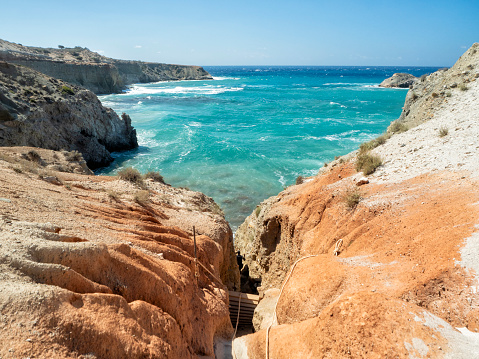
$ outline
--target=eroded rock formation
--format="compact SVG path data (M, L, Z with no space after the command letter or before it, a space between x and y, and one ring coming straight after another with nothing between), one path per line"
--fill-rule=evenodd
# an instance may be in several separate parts
M413 75L405 73L395 73L394 75L389 78L386 79L378 85L380 86L378 87L397 88L408 88L414 84L418 79L418 78Z
M191 80L211 80L212 76L201 67L136 61L118 60L106 57L82 47L55 49L51 48L27 47L0 39L0 60L25 66L48 75L85 88L97 94L120 93L128 84L164 81Z
M40 149L23 148L0 148L0 357L79 358L214 358L214 341L224 336L231 337L232 329L229 318L227 289L239 284L239 274L232 248L231 230L212 200L202 194L147 180L140 186L114 178L72 173L82 171L81 159L69 157L66 153ZM197 229L198 268L195 266L192 225Z
M108 165L113 159L109 152L132 149L138 146L136 132L131 125L131 121L128 115L124 114L120 118L113 110L102 106L96 95L90 91L80 87L74 86L23 66L0 62L0 146L31 146L59 150L63 149L70 151L75 150L81 152L90 167L95 168Z
M261 291L268 291L269 304L257 307L254 323L258 333L242 337L235 341L236 358L265 358L266 327L277 318L269 333L269 353L271 358L302 358L306 357L361 358L405 357L464 358L474 357L479 350L478 326L479 298L477 291L479 267L473 259L479 257L479 161L479 127L477 121L479 114L479 44L474 44L451 70L436 72L410 89L400 123L405 126L398 132L391 125L389 135L377 142L369 152L382 157L382 165L364 182L363 174L356 171L356 153L335 160L303 184L289 187L277 196L264 201L246 220L235 233L235 247L245 254L251 275L262 279ZM305 257L297 265L287 283L285 279L294 262ZM356 202L348 200L352 194L359 195ZM417 94L416 103L411 103L413 94ZM276 295L285 283L281 296ZM273 307L278 315L273 318Z

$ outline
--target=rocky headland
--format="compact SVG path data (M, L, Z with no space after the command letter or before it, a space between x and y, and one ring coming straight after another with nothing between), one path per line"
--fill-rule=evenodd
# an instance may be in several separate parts
M394 88L408 88L414 84L418 79L418 78L413 75L405 73L395 73L394 75L389 78L384 80L384 81L379 84L379 87Z
M212 80L211 75L199 66L192 66L134 61L112 59L101 55L86 48L79 47L71 48L49 48L29 47L9 42L4 40L0 40L0 61L26 66L50 76L87 89L97 94L119 93L131 84L164 81L191 80Z
M28 146L58 150L77 151L81 153L90 168L104 167L113 161L110 152L137 148L136 132L131 125L131 121L128 115L124 114L120 118L112 109L104 107L92 92L81 87L73 85L23 66L4 62L0 62L0 146Z
M306 179L260 204L235 233L235 248L245 254L250 276L262 283L259 290L266 297L256 308L254 322L257 333L235 339L234 348L237 358L329 358L474 358L479 352L479 265L479 189L479 44L475 43L451 69L438 71L415 82L409 90L401 117L390 126L385 134L362 145L360 149L326 165L317 176Z
M214 358L214 343L231 337L232 331L228 308L228 289L238 285L239 274L233 250L231 229L215 203L203 194L165 185L158 175L147 178L93 176L76 153L25 147L1 147L0 155L0 358ZM196 230L198 266L195 261L193 225Z

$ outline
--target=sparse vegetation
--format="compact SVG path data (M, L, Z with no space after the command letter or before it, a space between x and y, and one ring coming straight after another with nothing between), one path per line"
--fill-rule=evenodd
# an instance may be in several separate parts
M451 97L452 95L453 94L449 91L448 90L445 94L446 97Z
M149 196L150 194L148 190L141 190L137 192L136 192L134 196L134 201L139 204L142 205L144 205L149 202Z
M145 180L146 179L151 179L155 182L160 182L158 183L166 184L162 175L158 172L153 171L149 171L143 176Z
M63 85L61 89L61 93L64 95L73 95L75 94L73 90L69 87L65 85Z
M449 131L447 127L443 126L442 125L439 129L438 134L439 137L444 137L448 135L448 131Z
M354 209L358 205L362 198L362 194L358 188L351 188L345 192L344 197L343 195L343 200L346 205L348 209Z
M15 167L11 168L17 173L23 173L23 170L21 168L17 167Z
M145 186L142 175L141 174L138 170L131 167L129 167L118 171L118 175L121 180L124 180L132 183L139 186L139 187L144 188Z
M120 196L118 192L112 190L108 190L107 193L108 197L111 199L116 201L117 202L121 201L120 200Z
M419 96L414 92L412 92L411 98L413 101L417 99Z
M299 185L303 183L304 182L304 178L302 176L298 176L296 179L296 185Z
M434 92L430 95L434 98L437 98L439 95L435 92Z
M459 85L459 89L462 91L467 91L469 89L466 84L463 83Z
M390 134L385 133L370 141L362 144L360 146L360 152L366 152L375 148L383 144L390 138Z
M71 150L73 151L64 151L62 152L65 158L68 162L78 162L83 160L83 157L81 153L76 150Z
M43 166L45 164L43 160L36 150L31 150L21 155L21 158L28 161L34 162Z
M360 152L357 157L356 164L356 169L358 172L362 171L365 175L369 175L375 172L376 169L381 165L382 165L382 161L380 157L376 155L372 154L368 152Z
M425 81L428 75L427 74L423 74L420 78L420 81L423 82Z
M255 211L255 216L258 217L260 213L262 208L260 207L262 206L258 206L256 207L254 213Z
M401 133L406 132L409 128L403 123L396 121L394 122L393 122L390 128L391 132L394 133Z

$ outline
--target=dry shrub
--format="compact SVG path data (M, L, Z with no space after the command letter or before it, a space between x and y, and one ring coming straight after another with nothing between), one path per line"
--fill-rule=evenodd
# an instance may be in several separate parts
M304 182L304 178L302 176L298 176L296 179L296 185L299 185L303 183Z
M396 121L391 125L390 129L392 133L399 133L406 132L409 128L403 123Z
M359 173L361 171L365 174L363 175L368 175L374 173L377 168L381 165L382 165L382 160L379 156L372 154L368 152L363 152L359 154L358 154L356 162L356 169Z
M153 171L149 171L143 176L145 180L146 179L151 179L155 182L160 182L158 183L166 184L163 177L159 172Z
M444 126L442 126L439 128L438 135L440 137L444 137L448 135L448 128Z
M358 188L352 188L347 190L343 196L343 200L346 205L349 209L353 209L358 205L362 198L362 194Z
M118 171L118 175L121 180L124 180L130 182L139 186L143 188L145 186L142 175L141 174L138 170L131 167L129 167Z
M139 204L142 205L144 205L149 202L149 196L150 194L148 190L141 190L137 192L136 192L134 196L134 201Z
M66 160L70 162L79 162L83 160L83 157L81 153L75 150L69 152L68 151L64 151L63 153Z

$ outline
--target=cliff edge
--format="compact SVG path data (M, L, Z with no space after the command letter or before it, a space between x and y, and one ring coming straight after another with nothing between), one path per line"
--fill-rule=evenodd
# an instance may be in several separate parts
M339 358L382 358L387 357L444 358L473 358L479 351L479 293L479 268L476 260L479 256L479 125L479 44L474 44L451 69L439 71L415 83L409 92L401 118L390 126L387 133L362 145L359 150L327 164L318 174L262 202L235 233L235 248L245 254L251 277L263 281L259 292L266 292L267 301L259 304L255 312L255 327L259 332L236 339L234 346L237 358L264 358L267 346L270 358L328 357Z
M87 89L97 94L119 93L129 85L135 83L143 83L163 81L194 80L213 80L212 76L200 66L192 66L135 61L119 60L106 57L82 47L68 48L49 48L29 47L13 43L0 39L0 60L29 67L50 76Z
M232 232L212 199L200 193L170 187L157 179L138 178L134 181L115 177L91 176L82 166L81 158L72 153L25 147L1 147L0 154L0 357L71 358L214 358L214 341L231 337L233 329L229 318L227 289L237 285L239 274L232 246ZM196 227L196 252L194 246L193 225Z
M74 86L23 66L8 63L0 62L0 146L28 146L46 148L56 150L75 150L81 152L89 167L94 168L105 166L114 161L109 152L137 148L136 132L131 125L131 121L128 115L124 114L120 117L111 109L102 106L95 94L81 87Z

